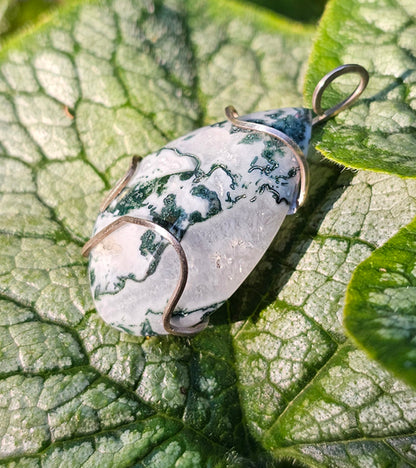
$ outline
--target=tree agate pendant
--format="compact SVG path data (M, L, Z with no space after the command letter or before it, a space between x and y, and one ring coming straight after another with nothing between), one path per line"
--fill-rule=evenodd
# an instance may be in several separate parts
M199 323L224 303L240 285L262 257L297 198L299 187L299 166L291 150L281 142L270 136L237 128L230 122L226 121L199 129L168 144L158 151L145 157L122 191L98 217L94 229L95 234L120 217L127 215L150 220L169 231L180 243L186 255L189 272L185 288L172 316L172 322L177 328L190 327ZM176 286L180 272L178 257L172 245L153 229L128 223L111 233L91 251L89 269L92 292L97 310L104 320L112 326L136 335L166 334L161 318L166 305ZM311 129L311 112L306 109L290 108L245 115L242 120L253 121L279 130L293 139L306 155Z
M235 109L228 106L226 113L228 120L198 129L168 144L160 150L145 157L137 167L135 158L129 171L110 193L103 205L94 227L93 236L84 248L84 255L89 254L89 273L93 298L98 312L108 324L134 335L158 335L162 334L191 335L206 327L209 315L221 306L237 289L262 257L287 215L295 212L305 197L308 177L306 159L312 124L325 120L356 99L365 87L365 70L357 65L345 65L346 69L336 69L320 81L314 109L319 115L312 120L312 111L302 108L287 108L255 113L239 117ZM323 89L338 75L350 72L360 73L361 83L349 98L325 113L319 108Z

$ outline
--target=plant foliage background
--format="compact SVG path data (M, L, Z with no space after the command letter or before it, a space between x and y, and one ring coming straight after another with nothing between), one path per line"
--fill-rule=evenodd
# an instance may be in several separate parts
M286 462L315 467L407 467L416 465L415 321L416 299L415 233L416 195L416 87L415 8L413 0L330 0L317 30L312 24L322 3L314 3L309 16L305 5L296 16L298 2L282 4L282 13L306 22L302 24L244 3L204 1L109 0L69 3L52 13L43 13L30 29L12 19L21 4L6 1L1 4L3 40L0 64L0 465L10 467L116 467L283 466ZM222 108L231 103L242 113L260 109L302 105L303 83L306 106L318 79L340 63L356 62L368 67L371 78L367 91L355 106L315 132L314 143L320 152L311 151L311 192L306 206L288 220L258 267L228 303L212 317L213 326L193 339L133 337L105 326L94 310L80 248L89 236L101 199L126 167L133 153L144 156L180 134L224 118ZM353 77L342 77L327 95L328 106L350 92L355 82ZM322 154L337 162L360 170L354 172L327 160ZM36 2L36 11L54 6Z

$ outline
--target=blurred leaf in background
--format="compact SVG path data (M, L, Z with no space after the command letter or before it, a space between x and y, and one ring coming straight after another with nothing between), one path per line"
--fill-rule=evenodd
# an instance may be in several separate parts
M251 3L267 8L279 14L295 20L297 21L309 23L316 23L322 15L327 0L312 0L308 1L302 0L252 0Z
M62 3L60 0L0 0L0 38L3 39L17 32L23 28L36 23L41 15L51 11Z

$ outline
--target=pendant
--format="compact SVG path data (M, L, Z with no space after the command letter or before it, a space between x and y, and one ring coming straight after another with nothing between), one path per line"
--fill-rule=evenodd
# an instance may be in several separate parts
M168 334L187 336L200 332L207 326L209 315L217 309L234 293L265 253L287 215L295 213L305 200L308 187L308 169L306 158L312 127L326 120L352 104L364 90L368 82L368 73L360 65L343 65L323 77L316 87L313 98L313 109L317 115L313 120L311 110L302 108L286 108L254 113L240 117L232 105L226 108L227 120L194 131L168 144L160 150L145 157L140 163L134 157L127 173L110 192L102 204L91 238L83 247L83 254L89 257L89 274L92 293L97 311L108 324L131 334L144 336ZM335 78L346 73L358 73L361 81L355 90L346 100L326 111L321 108L322 93Z

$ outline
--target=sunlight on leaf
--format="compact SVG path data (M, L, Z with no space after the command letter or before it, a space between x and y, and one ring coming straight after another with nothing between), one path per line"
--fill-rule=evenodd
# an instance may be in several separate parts
M328 5L322 20L310 59L305 88L308 105L311 101L313 90L319 78L337 66L346 63L357 63L365 67L370 75L370 82L362 98L348 111L343 112L316 134L315 145L327 157L337 162L354 168L367 169L396 174L406 177L416 177L416 51L414 38L416 31L416 11L414 2L406 0L382 0L375 2L368 0L333 0ZM358 80L351 74L336 80L324 97L323 106L328 107L344 99L351 91Z
M416 386L416 358L415 337L416 333L415 314L416 292L416 221L414 220L363 262L355 271L348 289L345 313L345 324L349 332L356 342L383 365L410 384Z
M282 459L314 466L358 466L364 459L369 467L381 460L412 462L411 446L415 443L415 393L354 348L344 335L341 317L346 286L355 267L416 215L415 182L379 174L342 172L313 152L309 157L311 168L311 192L305 207L287 221L263 260L229 303L214 315L211 327L193 339L133 337L106 326L94 311L81 247L90 234L100 201L124 170L133 153L144 156L170 140L205 124L224 119L223 108L232 103L242 112L301 104L302 76L315 30L233 2L116 0L68 5L43 25L11 41L0 57L0 308L0 456L5 466L162 466L279 466Z
M278 457L291 456L314 466L322 466L323 462L331 466L377 466L377 461L386 457L397 462L401 459L392 447L386 449L387 437L394 436L396 443L402 443L409 438L414 441L416 425L415 412L416 394L355 349L344 336L342 320L345 291L354 268L416 214L416 181L404 180L397 177L364 172L354 175L345 171L315 208L302 231L296 233L296 240L287 254L274 260L272 274L269 279L269 305L242 324L235 324L234 342L242 403L249 427L264 446ZM361 453L367 453L368 465L362 465ZM379 450L381 440L385 441Z
M160 3L119 1L70 6L39 29L11 43L2 53L0 68L0 101L1 105L0 226L1 355L0 458L32 466L128 466L139 462L146 466L203 466L238 462L247 458L257 459L255 446L242 420L233 355L227 324L211 329L189 342L175 337L143 339L118 332L104 324L93 309L81 246L89 235L102 197L123 171L131 154L145 155L169 140L211 121L223 119L223 107L230 102L249 109L257 105L273 107L283 105L286 93L295 105L301 102L299 71L308 54L312 31L257 12L246 22L245 9L233 3L228 9L212 1L207 12L204 3ZM224 64L232 57L240 56L243 77L237 67L234 84L222 76ZM290 69L282 68L292 52L297 56ZM252 89L251 84L261 80L262 84ZM264 52L272 41L275 45Z

